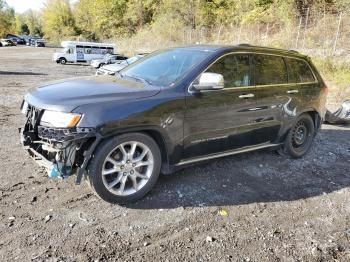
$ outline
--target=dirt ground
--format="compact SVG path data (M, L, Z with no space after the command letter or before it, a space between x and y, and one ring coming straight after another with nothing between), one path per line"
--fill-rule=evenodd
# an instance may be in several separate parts
M160 177L155 189L141 201L127 206L111 205L95 197L86 183L79 186L74 185L74 177L64 181L48 179L46 174L29 158L19 144L18 127L22 126L23 118L19 111L23 95L30 86L41 85L47 81L95 73L88 65L58 65L50 60L54 48L4 47L0 49L0 145L0 261L200 261L350 261L350 128L325 125L316 137L311 151L302 159L294 160L282 157L271 151L260 151L221 159L195 167L187 168L172 175Z

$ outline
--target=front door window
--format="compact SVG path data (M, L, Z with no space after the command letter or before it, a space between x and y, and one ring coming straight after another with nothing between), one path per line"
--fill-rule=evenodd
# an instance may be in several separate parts
M210 67L205 71L208 72L222 74L224 78L224 88L238 87L251 86L250 68L249 55L247 54L236 54L234 55L228 55L221 58L217 61Z

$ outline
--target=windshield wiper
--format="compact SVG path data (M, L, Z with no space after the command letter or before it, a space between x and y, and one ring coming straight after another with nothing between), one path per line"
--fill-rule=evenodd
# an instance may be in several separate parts
M151 82L150 81L140 77L132 75L124 75L126 76L134 79L147 84L151 85Z
M119 76L119 78L123 78L123 73L122 75L119 71L115 71L117 72L114 74Z

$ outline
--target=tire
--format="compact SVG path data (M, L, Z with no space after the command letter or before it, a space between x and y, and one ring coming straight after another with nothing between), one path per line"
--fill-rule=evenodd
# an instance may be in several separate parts
M308 152L311 147L315 133L315 128L314 123L310 115L306 114L301 114L297 119L295 123L291 129L290 129L284 142L280 149L278 151L279 154L284 156L289 155L294 158L299 158L303 156Z
M142 133L128 133L103 141L97 148L87 169L87 176L90 186L97 195L104 200L110 203L124 204L136 201L146 195L154 186L159 176L161 165L161 156L159 147L152 138ZM129 155L135 142L136 144L132 157ZM122 149L124 147L124 154ZM144 152L147 152L144 156Z
M61 57L62 58L58 58L60 59L58 60L60 64L64 65L68 62L67 61L66 59Z

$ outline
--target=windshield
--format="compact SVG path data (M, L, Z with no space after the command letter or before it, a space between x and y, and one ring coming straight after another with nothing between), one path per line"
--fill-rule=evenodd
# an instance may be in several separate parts
M198 64L206 58L210 54L207 52L194 50L178 49L173 50L169 50L156 52L152 54L147 56L144 60L139 63L136 63L128 67L121 71L122 76L127 76L142 79L152 84L159 85L163 85L168 86L182 78L191 68Z
M104 54L103 60L105 61L110 60L113 56L110 54L106 54L105 56Z
M142 58L142 56L136 55L138 56L134 56L125 60L126 61L123 61L119 64L125 65L129 65L133 63Z

